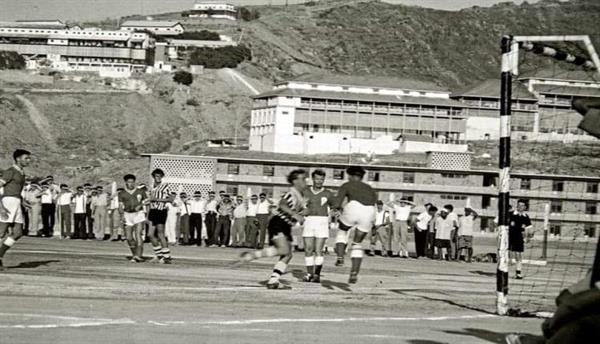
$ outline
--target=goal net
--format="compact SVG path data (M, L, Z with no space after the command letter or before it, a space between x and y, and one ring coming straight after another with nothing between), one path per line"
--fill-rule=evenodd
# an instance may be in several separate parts
M542 315L555 309L555 299L561 291L584 277L591 270L596 252L596 244L600 230L599 194L600 170L600 140L578 127L583 118L571 105L574 100L583 98L600 99L600 75L596 67L597 57L586 36L560 37L539 37L505 37L502 80L504 84L510 79L510 91L503 87L505 106L501 111L500 165L499 224L498 313L513 315ZM523 231L524 245L521 264L514 251L518 251L516 229L521 221L510 213L519 213L518 201L523 200L532 225ZM517 273L520 268L523 279L518 279ZM506 112L510 103L510 113Z

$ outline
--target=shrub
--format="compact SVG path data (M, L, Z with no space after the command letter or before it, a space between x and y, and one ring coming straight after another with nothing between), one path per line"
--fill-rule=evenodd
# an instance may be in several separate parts
M218 33L206 30L202 30L200 31L195 31L185 32L175 37L177 39L199 40L218 41L220 40L220 37Z
M240 18L245 21L249 21L256 20L260 18L260 13L255 9L249 9L245 7L241 7L240 10Z
M206 68L212 69L225 68L235 68L242 62L245 60L250 60L252 57L251 50L244 46L226 46L228 47L214 48L198 48L193 51L190 56L189 63L192 65L202 65Z
M5 69L24 69L26 65L25 59L15 51L0 51L0 70Z
M193 76L191 73L184 71L179 71L175 73L174 72L173 80L174 82L188 86L192 84L193 82Z

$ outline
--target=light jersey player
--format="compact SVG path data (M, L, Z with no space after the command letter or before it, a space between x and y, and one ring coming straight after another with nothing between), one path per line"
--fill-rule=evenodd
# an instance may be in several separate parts
M357 282L359 272L364 252L361 243L369 232L370 233L373 227L376 213L375 205L377 201L377 194L370 186L362 181L366 172L361 166L352 166L347 169L348 181L341 186L338 192L335 208L340 209L344 201L347 200L346 204L343 208L342 214L339 220L339 227L336 239L336 246L337 260L336 265L343 265L345 251L348 238L348 231L355 226L356 229L351 248L351 254L352 262L349 283L353 284Z
M329 236L329 209L334 205L334 195L331 191L324 188L323 185L325 180L326 174L322 169L316 169L311 175L313 183L312 187L305 188L304 195L307 204L306 213L302 235L303 236L305 253L305 262L307 273L303 279L306 282L320 283L320 275L324 261L323 251L325 243Z
M303 193L306 187L306 179L307 175L305 170L299 169L293 171L288 175L287 180L291 186L289 190L282 198L279 203L275 214L271 219L268 225L268 232L271 246L251 252L245 252L240 255L240 262L248 262L258 258L280 256L279 260L275 265L272 273L267 283L267 288L272 289L278 289L280 276L286 272L287 266L292 257L292 227L296 224L302 224L304 220L305 201L303 197Z

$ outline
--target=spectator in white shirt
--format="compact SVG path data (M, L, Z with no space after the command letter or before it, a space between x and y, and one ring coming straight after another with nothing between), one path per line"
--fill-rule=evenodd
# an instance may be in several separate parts
M436 235L435 245L438 251L438 255L439 259L444 260L450 260L451 239L452 233L454 230L454 220L449 217L451 210L445 206L444 208L440 210L439 215L436 219L435 225Z
M370 256L374 256L374 252L376 247L377 241L379 241L381 246L381 254L384 258L391 254L391 250L389 246L390 242L389 240L390 234L390 223L391 225L390 213L384 207L384 203L379 199L376 204L376 208L375 221L372 232L370 249L365 253Z
M235 207L233 213L234 222L233 223L233 236L232 234L233 247L237 248L241 247L245 247L246 241L245 233L247 224L247 207L242 196L238 195L236 198L236 202Z
M448 204L443 207L449 211L448 217L453 224L453 229L451 233L450 244L451 242L451 247L449 255L451 260L456 260L458 252L457 247L457 230L459 226L459 222L458 215L454 212L454 208L452 204Z
M84 192L84 188L82 186L78 186L76 190L76 194L73 199L74 209L74 233L71 238L74 239L80 239L87 240L88 238L86 227L86 218L87 196Z
M458 252L458 260L461 254L465 256L465 261L469 263L472 261L473 249L473 241L474 221L478 215L473 209L467 207L463 216L459 218L458 239L458 246L457 244Z
M177 233L177 224L179 219L180 209L180 201L178 197L176 192L171 192L170 194L173 201L166 204L167 210L167 218L165 224L165 234L167 238L169 244L174 245L178 244L179 237L179 233Z
M24 204L27 208L29 221L28 235L32 236L39 235L41 214L41 195L42 191L40 185L36 182L32 182L29 186L27 190L24 190L23 197L25 201Z
M432 220L437 210L430 202L425 205L425 211L424 211L418 215L416 222L413 228L414 230L415 240L416 256L417 258L426 256L427 246L427 238L431 225Z
M267 227L270 219L270 210L272 203L267 197L266 193L260 193L259 197L259 201L256 213L257 221L258 219L259 229L258 242L256 248L258 249L262 249L265 243L267 231Z
M202 195L200 191L195 191L193 197L189 202L189 208L190 216L189 220L190 224L189 235L189 243L192 245L197 244L199 247L202 243L202 237L203 215L206 211L206 207L207 205L206 200L202 199ZM206 245L208 246L208 242Z
M42 220L42 236L51 237L53 234L53 230L55 222L55 213L56 209L55 204L55 194L47 183L43 183L42 186L41 204Z
M247 205L246 230L246 246L250 248L257 248L257 240L259 232L259 223L257 217L257 213L259 205L258 200L259 199L258 195L254 194L250 197L250 201Z
M70 238L72 235L71 219L72 217L71 202L72 203L73 194L66 184L61 184L57 202L59 209L61 236L62 239Z
M119 188L116 190L116 194L110 196L110 201L108 213L110 231L111 237L111 241L124 240L123 226L123 222L119 208L119 200L118 196L120 192L125 190L123 188Z
M218 243L214 241L214 234L216 229L218 216L217 209L219 202L216 197L215 191L210 191L208 195L208 200L206 203L206 209L205 222L207 235L207 239L206 246L210 246L218 244Z
M410 218L411 210L415 207L414 203L403 197L398 202L394 202L392 205L394 212L394 220L392 228L391 243L391 248L394 252L396 248L399 257L404 258L408 258L409 256L407 244L408 236L408 222Z
M179 206L180 208L179 225L181 237L181 245L190 245L190 223L191 207L188 198L187 193L183 192L179 194L180 202Z
M92 215L94 219L94 234L95 238L99 240L103 240L106 236L107 220L107 214L109 202L109 195L104 192L104 188L101 186L97 186L95 191L97 192L96 196L92 199L91 205Z

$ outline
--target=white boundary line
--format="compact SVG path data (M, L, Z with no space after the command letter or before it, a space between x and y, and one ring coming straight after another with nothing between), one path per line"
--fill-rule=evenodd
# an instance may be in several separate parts
M51 319L58 320L64 320L65 322L41 324L18 324L8 325L0 323L0 329L43 329L56 328L79 327L93 327L111 325L118 325L135 324L135 321L128 319L106 319L84 318L69 316L35 314L17 313L0 313L0 316L35 318Z

